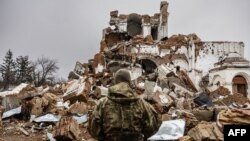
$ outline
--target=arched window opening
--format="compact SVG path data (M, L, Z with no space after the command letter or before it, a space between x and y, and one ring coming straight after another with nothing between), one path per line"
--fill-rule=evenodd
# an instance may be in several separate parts
M245 78L242 76L238 75L234 77L232 81L233 85L233 93L240 93L244 95L245 96L247 96L247 82Z

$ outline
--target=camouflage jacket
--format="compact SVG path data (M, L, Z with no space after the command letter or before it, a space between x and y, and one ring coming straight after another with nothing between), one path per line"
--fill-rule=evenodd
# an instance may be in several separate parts
M109 92L108 96L99 100L93 112L90 116L88 126L88 130L92 137L101 141L109 140L114 141L119 139L114 136L119 135L130 133L137 133L142 135L142 140L145 140L157 131L160 125L158 116L154 108L145 101L143 99L139 98L137 94L131 89L127 83L122 82L113 86L109 88ZM107 139L107 136L112 136L112 138ZM139 139L134 139L135 140L139 141ZM128 139L132 141L132 139Z

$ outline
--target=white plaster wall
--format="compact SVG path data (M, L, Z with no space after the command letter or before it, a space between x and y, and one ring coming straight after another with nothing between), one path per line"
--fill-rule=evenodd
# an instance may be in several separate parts
M226 84L224 79L221 75L220 73L220 75L215 73L210 73L209 76L209 83L208 88L210 91L214 91L215 90L220 86L224 86ZM220 85L216 85L219 81Z
M217 49L215 49L217 57L218 56L223 56L224 54L224 48L223 44L218 44L217 47Z
M203 54L203 55L198 56L196 61L196 65L195 65L197 70L201 70L203 73L203 75L206 75L210 69L214 68L214 63L217 63L218 61L218 57L211 54L205 55L207 54Z
M167 24L165 25L160 25L158 28L158 40L162 39L163 38L168 36L168 29Z
M215 75L213 78L213 79L211 83L211 84L216 85L219 81L220 83L220 85L224 85L225 83L225 79L220 76L221 75Z
M200 73L194 70L190 71L187 72L187 73L189 77L199 92L200 89L199 84L203 76L202 73Z
M125 22L121 22L123 23L119 23L118 26L119 31L127 31L127 23Z
M142 69L140 68L131 68L130 70L131 80L134 80L141 76L142 76Z
M199 70L203 71L203 74L206 75L210 69L214 68L214 63L216 63L219 61L219 57L223 56L230 53L235 52L241 55L243 53L241 49L242 48L245 46L239 42L204 42L204 48L199 51L199 55L197 56L196 61L195 68ZM191 56L193 56L192 54Z
M162 78L166 77L166 73L167 74L172 71L173 71L173 68L169 68L166 64L161 64L161 65L157 67L159 77Z
M170 54L170 50L168 49L161 49L160 53L160 57L162 57L168 54Z
M141 53L156 55L159 55L159 48L157 46L147 45L141 45L136 47L140 49L138 49L140 54Z
M188 56L188 51L187 47L183 46L180 47L182 48L179 48L176 52L176 54L186 54L184 55Z
M192 81L199 92L200 88L199 83L200 83L203 76L202 73L194 72L194 74L195 74L193 78L196 80ZM191 80L193 79L189 76Z
M210 75L209 79L210 83L211 81L212 83L213 79L217 79L213 77L220 76L221 76L221 78L224 82L225 83L221 83L221 85L227 88L232 92L232 81L234 77L238 75L243 76L246 80L248 84L248 90L247 88L248 98L250 98L250 69L248 68L229 68L227 69L214 72L212 72L208 75Z
M134 54L138 53L138 49L134 47L131 48L131 53L135 53Z
M150 24L144 24L143 27L143 36L146 37L147 35L151 35L151 28Z
M173 62L175 67L180 66L181 71L182 70L186 70L186 72L189 68L189 65L188 64L185 60L181 59L176 59L171 62Z
M214 54L212 55L219 56L225 55L231 52L235 52L239 54L243 57L244 57L244 44L243 44L240 42L204 42L203 46L204 46L203 50L200 50L200 54L204 53L205 54L211 54L212 50L214 50Z
M240 47L240 52L242 57L244 57L244 45Z

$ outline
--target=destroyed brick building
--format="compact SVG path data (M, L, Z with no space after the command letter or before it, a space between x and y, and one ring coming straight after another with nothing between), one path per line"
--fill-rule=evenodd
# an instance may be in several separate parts
M100 52L96 54L94 60L90 60L88 65L82 65L82 67L89 70L96 75L105 72L106 68L114 72L118 69L115 68L127 67L130 66L132 76L134 80L141 76L144 73L150 73L155 72L160 76L164 76L172 71L176 74L181 71L187 74L196 90L202 90L201 84L208 76L206 88L212 91L216 90L219 86L223 86L230 90L230 92L242 93L247 97L249 97L250 76L249 61L244 58L244 42L216 41L203 41L195 34L184 35L180 34L168 37L168 25L167 27L169 13L167 11L168 7L168 3L165 1L160 4L160 13L157 13L152 16L135 14L119 14L117 10L110 12L110 27L103 30L103 37L101 43ZM77 73L79 70L75 70Z
M113 85L113 76L116 71L122 68L129 69L133 83L133 89L142 98L146 99L156 110L165 124L172 128L171 124L178 123L178 129L171 129L178 132L178 136L169 132L163 132L169 136L168 140L180 140L184 141L201 140L223 140L223 135L222 130L224 125L229 124L250 124L249 112L250 106L250 102L248 98L250 97L250 70L249 61L244 58L244 42L216 41L203 41L195 34L183 35L181 34L168 36L168 1L163 1L160 5L160 12L152 16L146 15L140 15L135 13L129 14L121 14L116 10L110 12L110 26L103 30L103 36L100 42L100 51L91 59L86 62L81 62L77 61L75 67L69 74L69 79L66 83L57 85L53 87L45 86L36 88L29 84L21 84L11 91L0 92L0 129L3 135L9 135L11 130L8 129L9 124L15 125L16 120L12 120L13 115L18 115L32 122L27 122L20 121L19 128L12 128L12 130L20 132L26 136L32 136L41 133L46 135L46 140L60 139L75 140L95 140L87 133L86 129L88 118L88 113L91 113L98 100L108 95L108 87ZM157 140L157 134L149 139L151 140ZM160 127L159 131L165 129ZM27 123L32 126L26 126Z

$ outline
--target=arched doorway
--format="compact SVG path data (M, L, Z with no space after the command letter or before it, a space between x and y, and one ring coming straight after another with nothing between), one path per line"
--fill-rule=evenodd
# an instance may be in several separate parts
M145 74L149 74L155 72L155 70L157 67L156 63L153 61L149 59L141 59L137 61L137 63L141 64L142 68L145 72Z
M232 81L233 87L233 92L236 93L240 93L247 97L247 82L245 78L242 76L238 75L234 77Z

